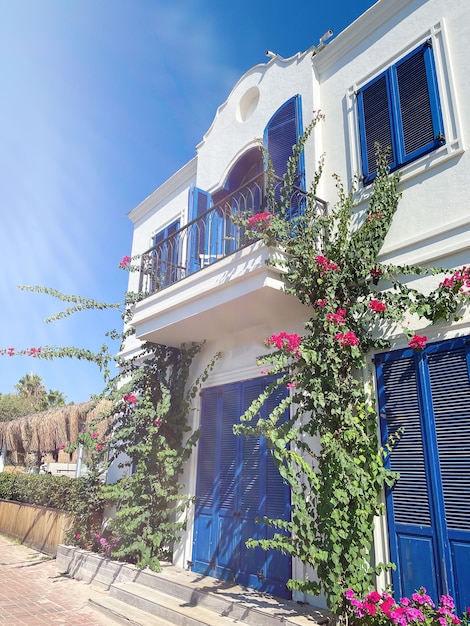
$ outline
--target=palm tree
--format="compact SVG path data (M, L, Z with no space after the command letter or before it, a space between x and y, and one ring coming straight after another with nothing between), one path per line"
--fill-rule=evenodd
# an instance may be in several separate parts
M42 383L42 380L40 376L34 373L29 374L25 374L14 387L18 390L20 396L27 398L39 399L46 395L46 389Z
M58 390L54 390L50 389L41 399L41 407L45 410L54 407L65 406L66 402L66 398L64 394Z

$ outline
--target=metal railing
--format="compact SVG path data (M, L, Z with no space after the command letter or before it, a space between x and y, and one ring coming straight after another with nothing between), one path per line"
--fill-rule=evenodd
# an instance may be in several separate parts
M269 200L266 192L267 178L264 173L254 178L213 206L207 211L185 225L177 231L142 254L140 271L139 292L150 295L175 283L253 242L247 238L245 228L241 223L241 219L269 210L268 204ZM295 188L290 195L291 216L301 215L306 200L306 193L299 188ZM278 200L281 192L282 180L275 179L269 197ZM326 202L316 198L319 212L325 212Z

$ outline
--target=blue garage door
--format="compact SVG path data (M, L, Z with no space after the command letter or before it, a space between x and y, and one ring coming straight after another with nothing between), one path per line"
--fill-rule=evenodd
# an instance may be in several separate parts
M204 390L202 398L201 437L199 441L196 513L194 532L193 557L193 571L230 581L282 597L291 596L285 585L291 575L291 559L277 551L265 551L259 548L248 549L245 544L249 538L268 539L275 530L258 521L265 517L290 520L290 494L288 486L284 483L273 461L266 442L263 438L234 436L233 425L239 422L240 416L266 386L266 379L256 379ZM278 391L261 410L261 416L265 418L284 395L284 391Z
M408 596L421 586L425 587L436 602L442 593L455 597L459 613L470 604L470 375L469 339L461 338L428 345L423 352L415 352L409 349L377 355L376 359L380 415L384 445L389 436L403 428L403 433L393 446L388 459L390 469L400 472L400 478L387 497L391 557L398 567L393 574L393 584L396 597Z

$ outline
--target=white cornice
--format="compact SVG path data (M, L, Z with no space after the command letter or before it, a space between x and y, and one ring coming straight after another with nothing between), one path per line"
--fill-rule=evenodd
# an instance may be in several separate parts
M315 68L319 74L323 73L340 60L354 48L372 35L372 33L388 22L398 13L409 5L414 4L418 6L427 2L427 0L378 0L375 4L366 11L353 22L327 45L319 54L314 55L312 61Z
M127 214L130 220L135 224L145 217L147 213L156 207L160 203L168 199L169 196L178 191L184 186L189 186L196 175L197 169L197 157L195 157L187 163L179 170L175 173L138 205Z

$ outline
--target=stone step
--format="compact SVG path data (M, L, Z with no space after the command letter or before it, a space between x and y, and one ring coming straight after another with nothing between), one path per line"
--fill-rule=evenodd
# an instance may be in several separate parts
M114 623L124 626L173 626L173 623L153 615L109 596L105 596L101 598L90 599L89 604L96 610L107 617L112 619Z
M326 623L329 619L325 612L306 607L230 583L202 576L171 566L165 566L160 574L147 570L137 572L133 581L115 582L109 586L109 597L94 601L94 606L114 619L118 617L121 624L144 626L157 626L170 624L176 626L228 626L235 623L248 626L313 626Z
M156 619L156 624L160 624L162 619L166 623L175 626L232 626L236 623L242 626L246 623L229 615L225 615L199 604L184 601L138 583L131 583L118 583L111 586L107 605L113 607L113 600L121 606L124 604L147 614L147 621L137 622L141 626L153 626L153 622L149 621L149 618Z
M187 604L202 606L221 615L227 615L252 626L313 626L317 624L328 624L332 615L327 611L275 597L263 592L239 586L232 583L196 574L187 570L183 570L172 565L164 564L161 572L157 573L145 570L139 572L133 581L152 589L174 597Z
M129 626L174 626L181 623L185 626L189 624L221 626L223 617L226 624L237 623L249 626L312 626L328 624L333 616L328 611L308 605L272 596L262 591L245 588L232 583L201 575L167 563L162 563L162 571L157 573L149 570L140 570L132 565L110 560L102 556L71 547L60 545L58 550L57 565L60 572L84 581L109 595L92 601L93 606L105 612L116 622ZM175 621L179 613L183 613L183 622ZM167 603L171 604L172 613Z

